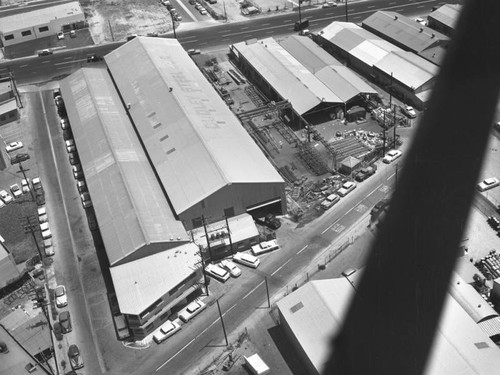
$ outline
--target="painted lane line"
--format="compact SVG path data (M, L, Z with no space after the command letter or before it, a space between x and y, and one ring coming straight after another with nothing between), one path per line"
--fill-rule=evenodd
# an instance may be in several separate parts
M20 65L20 68L26 67L29 65L27 64L23 65Z
M291 258L288 260L272 273L270 276L273 276L278 272L288 263L293 259Z
M155 374L157 372L172 360L184 350L195 341L195 338L193 338L193 339L177 352L171 357L170 358L170 359L165 362L155 370Z
M279 25L277 26L266 27L258 29L254 29L247 31L226 34L221 35L225 37L230 36L234 36L243 34L247 34L251 32L265 31L266 30L283 28L283 26Z
M260 283L253 289L245 295L242 299L242 300L245 299L251 294L259 287L264 283L264 281L260 281L262 282Z
M227 310L226 311L224 314L221 315L224 316L230 312L233 308L237 306L237 303L236 303Z
M80 59L78 60L74 60L63 62L53 64L56 66L59 65L70 64L86 61L86 59Z
M304 251L308 246L308 245L304 246L297 254L297 255Z

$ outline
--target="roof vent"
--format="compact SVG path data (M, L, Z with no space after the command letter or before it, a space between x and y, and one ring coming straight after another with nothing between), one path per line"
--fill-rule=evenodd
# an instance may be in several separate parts
M396 14L394 17L394 20L397 20L398 18L398 16Z
M435 33L432 33L431 38L435 38Z
M130 110L131 108L131 104L129 103L127 103L127 110Z
M172 237L170 237L170 241L173 241L175 239Z
M177 237L177 240L181 240L181 237Z
M422 33L424 29L422 28L420 28L419 32Z

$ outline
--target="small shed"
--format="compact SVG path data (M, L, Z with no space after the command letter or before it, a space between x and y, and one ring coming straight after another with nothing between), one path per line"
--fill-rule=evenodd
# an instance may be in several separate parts
M358 106L354 106L347 111L346 116L346 120L349 122L353 122L357 121L361 119L365 119L366 117L366 109Z
M360 166L361 162L360 160L352 156L347 157L341 161L339 171L340 172L344 174L349 175L350 174Z

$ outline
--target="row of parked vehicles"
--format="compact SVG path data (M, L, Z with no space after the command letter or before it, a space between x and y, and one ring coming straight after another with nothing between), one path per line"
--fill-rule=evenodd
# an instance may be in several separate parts
M10 193L5 190L0 190L0 208L2 208L6 205L12 202L16 199L21 197L24 194L29 193L31 189L30 185L30 181L27 177L26 179L22 179L21 183L21 187L16 183L10 186ZM40 179L36 177L33 181L33 189L37 190L36 189L40 183Z
M66 150L69 156L69 160L72 167L73 176L77 181L77 185L78 189L81 194L82 204L86 208L85 200L82 194L87 191L85 182L83 178L83 174L73 138L63 99L58 89L54 91L54 100L60 119L60 125L63 131L63 135L65 143ZM62 334L68 333L72 331L71 317L69 311L63 311L59 313L59 321L54 323L54 334L58 340L62 339ZM73 344L69 346L67 353L72 370L75 371L84 367L84 363L79 349L77 345ZM68 306L68 301L65 285L58 285L55 290L54 294L55 302L57 308L63 308ZM87 198L91 206L90 197Z

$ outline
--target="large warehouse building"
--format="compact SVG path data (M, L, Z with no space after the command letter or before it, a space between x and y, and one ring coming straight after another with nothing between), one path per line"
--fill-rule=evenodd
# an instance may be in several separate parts
M384 11L377 11L362 22L362 27L376 35L405 50L412 52L439 66L446 52L449 41L448 37L417 22L396 12Z
M72 29L78 29L85 26L85 15L78 1L61 3L44 8L33 10L26 12L0 17L0 39L4 47L5 47L48 36L52 36L61 31L68 31Z
M405 102L419 108L423 108L428 100L439 68L434 64L411 52L405 51L370 32L352 23L340 22L333 22L318 33L318 43L329 52L345 61L353 68L387 89L392 88L392 92Z
M454 29L459 17L462 6L458 4L445 4L436 10L431 13L428 17L428 26L435 30L439 31L448 36L452 36Z
M319 47L310 38L299 36L292 36L279 42L272 38L268 38L258 41L241 42L231 46L231 51L238 62L240 69L253 79L268 96L277 100L288 100L291 104L294 111L308 119L319 114L325 114L334 119L351 106L363 103L364 95L376 94L378 92L349 69Z
M280 325L292 345L306 367L308 374L321 374L331 353L331 340L340 329L351 300L354 296L355 289L352 283L345 278L337 279L311 281L278 302ZM452 296L448 295L428 362L425 375L488 374L496 373L498 367L499 349L490 339L480 326L476 324L456 300Z
M282 179L176 40L138 37L104 57L109 69L97 67L81 69L61 82L61 92L65 101L69 120L109 262L110 272L120 311L127 319L132 337L141 340L179 310L178 306L189 302L201 286L200 251L186 230L201 225L201 217L216 218L241 215L259 206L270 206L285 212L284 183Z

